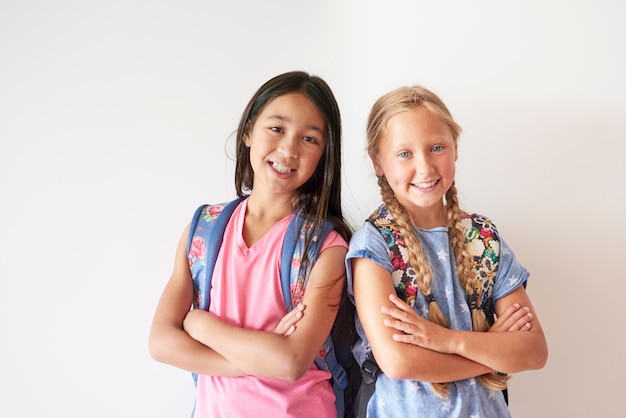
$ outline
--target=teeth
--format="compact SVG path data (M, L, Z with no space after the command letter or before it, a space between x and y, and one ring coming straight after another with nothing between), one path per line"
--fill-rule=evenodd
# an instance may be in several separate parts
M415 183L416 187L423 189L429 188L437 184L438 180L433 181L428 183Z
M289 167L286 167L279 164L275 162L272 162L272 167L276 170L281 173L288 173L292 171Z

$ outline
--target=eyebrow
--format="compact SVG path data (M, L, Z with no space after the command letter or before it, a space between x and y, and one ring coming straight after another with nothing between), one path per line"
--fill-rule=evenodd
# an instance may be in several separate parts
M282 122L289 123L293 122L290 118L280 115L271 115L267 117L268 121L270 119L276 119ZM324 134L325 133L325 129L320 127L316 125L307 125L305 129L312 130L319 132L320 134Z

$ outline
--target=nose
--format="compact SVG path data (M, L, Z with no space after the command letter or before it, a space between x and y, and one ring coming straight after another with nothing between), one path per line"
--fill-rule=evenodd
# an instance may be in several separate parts
M433 169L433 165L430 154L426 152L416 153L414 157L415 164L417 171L421 174L425 174L430 173Z
M298 138L293 135L284 135L281 139L278 146L278 150L281 154L287 158L297 158L299 155L299 146L300 142Z

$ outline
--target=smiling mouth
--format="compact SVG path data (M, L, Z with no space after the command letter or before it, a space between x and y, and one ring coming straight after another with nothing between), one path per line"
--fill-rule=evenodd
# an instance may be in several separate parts
M432 187L436 185L439 181L440 180L435 180L435 181L424 183L414 183L414 186L420 189L427 189Z
M272 162L271 164L274 169L280 173L284 174L289 173L296 170L294 170L285 166L283 166L275 162Z

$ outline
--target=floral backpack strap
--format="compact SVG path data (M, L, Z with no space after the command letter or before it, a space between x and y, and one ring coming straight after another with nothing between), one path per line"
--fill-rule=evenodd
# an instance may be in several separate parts
M386 206L383 204L373 212L367 220L379 230L387 244L389 255L393 270L392 275L393 282L397 295L413 308L414 306L418 291L415 272L408 264L409 257L405 242L400 230L399 226L389 212Z
M475 290L474 295L468 295L467 302L471 309L477 308L483 310L490 325L494 323L495 317L493 298L493 290L498 268L500 248L499 235L495 225L487 218L481 215L474 214L470 215L465 212L461 212L461 222L464 229L465 237L466 247L470 256L470 262L475 276L473 286Z
M226 226L233 212L243 198L239 198L228 203L211 205L202 205L195 212L190 224L187 251L188 260L194 288L193 309L209 310L211 281L215 263L222 243Z

